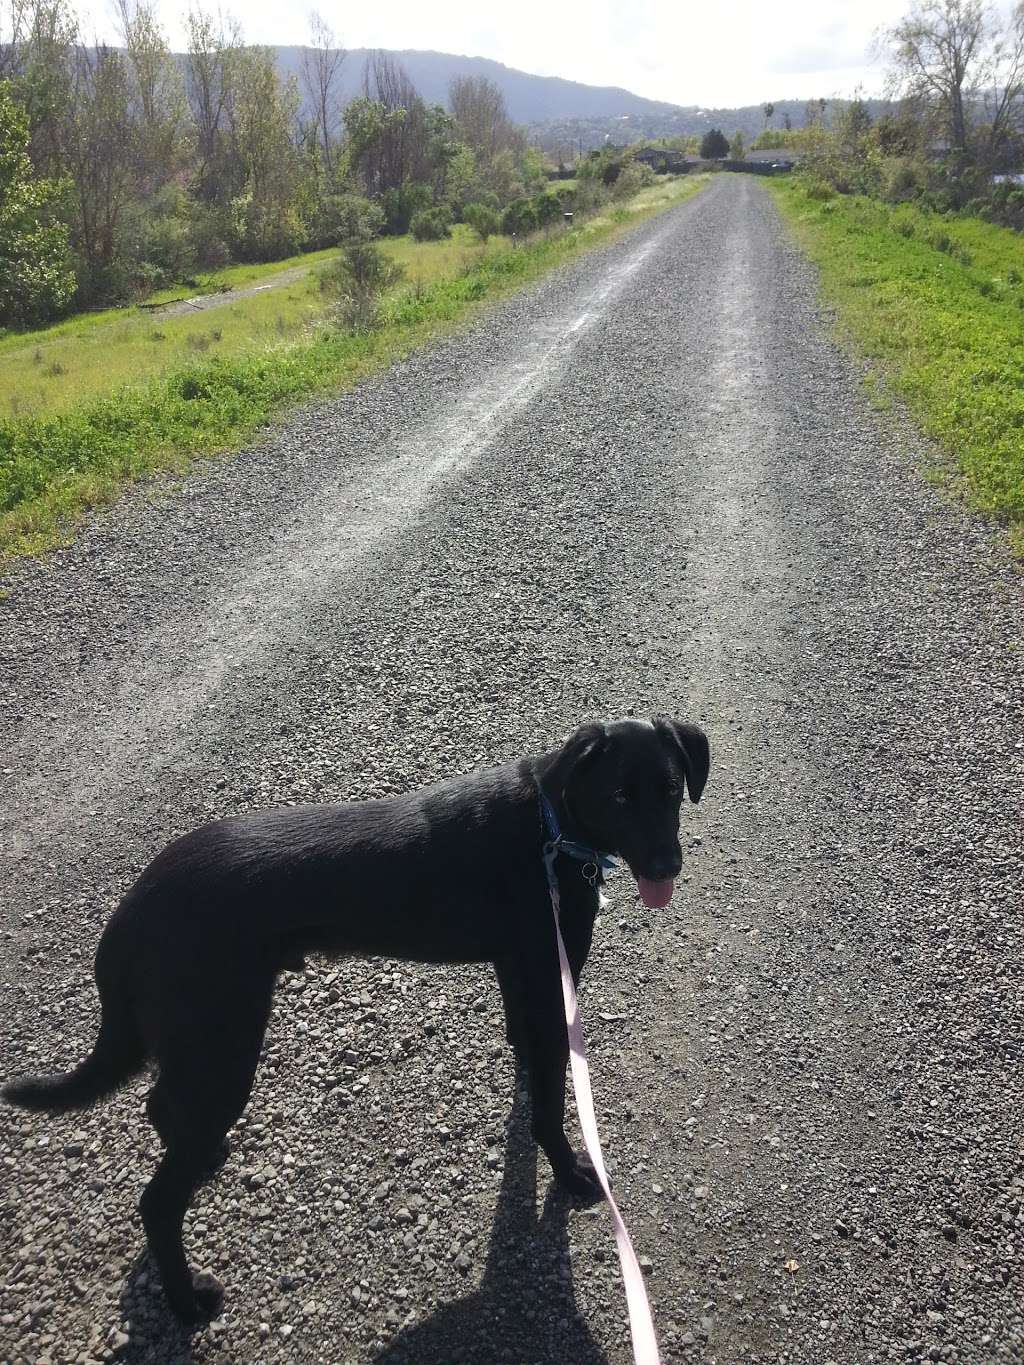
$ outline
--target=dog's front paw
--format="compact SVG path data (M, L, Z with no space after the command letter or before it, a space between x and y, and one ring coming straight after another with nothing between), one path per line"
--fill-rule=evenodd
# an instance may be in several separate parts
M218 1146L210 1156L199 1177L200 1183L205 1183L215 1178L223 1168L231 1153L231 1146L225 1138Z
M198 1327L217 1317L223 1304L224 1290L219 1280L210 1271L203 1271L193 1277L191 1292L171 1298L170 1305L176 1317L187 1327Z
M572 1164L557 1173L556 1178L559 1184L575 1198L587 1203L593 1203L604 1198L604 1192L595 1169L588 1157L581 1155L576 1155Z

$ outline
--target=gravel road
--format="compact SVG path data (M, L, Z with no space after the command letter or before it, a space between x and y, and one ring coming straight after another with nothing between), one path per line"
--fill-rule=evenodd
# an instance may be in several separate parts
M914 472L929 453L906 422L867 405L854 367L832 344L809 267L789 247L770 199L758 182L721 175L703 194L496 308L473 328L336 400L299 411L238 459L201 466L187 482L139 488L89 524L74 547L8 573L0 630L2 1077L77 1061L97 1026L91 959L100 929L124 888L168 838L212 817L272 803L378 796L552 745L580 719L668 711L704 724L716 755L704 803L685 812L685 871L669 910L649 913L619 877L580 993L608 1162L647 1277L665 1362L1024 1361L1024 997L1021 580L990 531L947 502ZM94 1111L51 1121L8 1109L0 1113L0 1361L39 1364L113 1359L145 1365L351 1362L356 1365L624 1365L631 1355L608 1215L569 1208L530 1149L489 970L312 960L304 975L283 975L255 1092L224 1171L197 1196L186 1230L194 1262L227 1282L224 1316L189 1340L170 1322L144 1260L136 1200L157 1154L138 1084Z

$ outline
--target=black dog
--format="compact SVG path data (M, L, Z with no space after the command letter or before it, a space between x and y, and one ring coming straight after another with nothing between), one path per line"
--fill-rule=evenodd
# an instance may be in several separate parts
M562 930L573 975L578 978L590 948L601 872L587 850L620 855L630 867L647 906L666 905L682 862L678 830L684 786L698 802L709 772L708 739L697 726L662 719L582 726L554 753L454 779L390 800L279 809L224 819L174 841L150 864L107 924L94 964L103 1015L93 1052L69 1075L7 1085L3 1096L17 1105L55 1112L86 1105L121 1086L151 1058L159 1070L146 1109L167 1150L139 1205L147 1235L171 1308L183 1320L196 1323L218 1311L219 1289L194 1286L182 1245L183 1218L194 1187L213 1162L250 1095L278 972L306 953L377 955L438 963L492 961L497 969L510 1041L530 1074L534 1134L564 1188L587 1199L601 1194L593 1168L573 1153L564 1131L565 1076L568 1052L552 916L541 850L552 833L545 830L541 791L564 838L577 846L556 858Z

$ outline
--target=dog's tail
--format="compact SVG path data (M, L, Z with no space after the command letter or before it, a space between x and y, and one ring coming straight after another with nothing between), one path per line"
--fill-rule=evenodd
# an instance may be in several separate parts
M97 953L96 976L102 1010L99 1034L92 1051L75 1069L64 1075L28 1078L5 1085L0 1091L0 1096L10 1103L31 1110L57 1113L88 1106L121 1086L141 1069L147 1057L126 985L114 959L118 956L106 934Z

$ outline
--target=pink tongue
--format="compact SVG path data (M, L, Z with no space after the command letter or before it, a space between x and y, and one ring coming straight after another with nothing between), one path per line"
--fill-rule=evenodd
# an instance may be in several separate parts
M673 893L674 885L673 880L655 881L638 876L637 883L640 896L646 908L662 908L668 904Z

